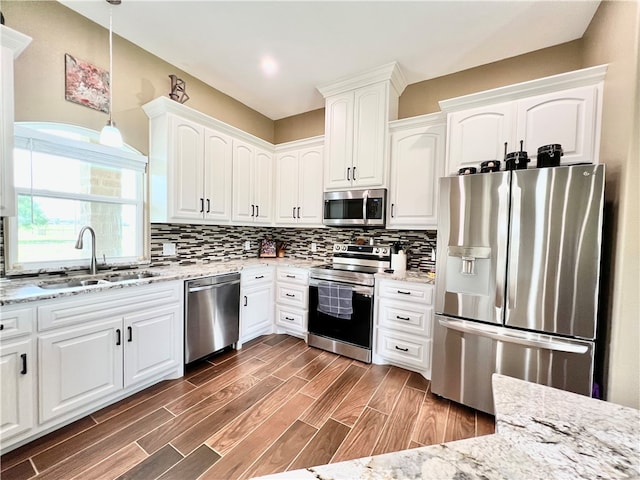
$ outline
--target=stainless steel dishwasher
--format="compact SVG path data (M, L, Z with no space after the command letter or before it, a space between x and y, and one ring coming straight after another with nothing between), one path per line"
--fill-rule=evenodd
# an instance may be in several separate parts
M185 282L185 365L235 343L239 340L239 317L240 273L232 273L190 280Z

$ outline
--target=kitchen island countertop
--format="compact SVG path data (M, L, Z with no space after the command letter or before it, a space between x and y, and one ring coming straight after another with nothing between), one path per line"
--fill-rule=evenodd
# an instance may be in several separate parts
M638 478L640 474L640 411L633 409L494 373L493 387L496 416L496 434L402 451L260 477L264 480L297 480L408 479L570 479L605 479Z

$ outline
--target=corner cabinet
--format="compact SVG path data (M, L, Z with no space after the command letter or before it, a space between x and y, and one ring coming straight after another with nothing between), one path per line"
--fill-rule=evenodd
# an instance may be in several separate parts
M387 224L388 228L409 229L437 229L437 202L439 178L445 174L445 139L446 119L443 114L431 114L390 122L390 175Z
M13 147L15 110L14 109L14 61L31 42L32 38L4 25L0 25L0 217L16 215L16 204L13 173Z
M275 188L275 224L285 226L292 225L322 227L323 191L323 136L310 139L282 144L276 146L275 173L276 177Z
M324 190L381 186L385 186L388 167L388 147L387 142L388 122L397 118L398 98L406 86L406 82L395 62L351 77L344 78L330 84L318 88L325 98L325 179Z
M233 176L233 212L232 219L234 223L253 224L271 224L273 218L272 205L273 156L271 152L254 146L248 143L236 141L234 144L232 178Z
M456 174L459 168L472 166L479 168L481 162L487 160L504 160L505 144L508 152L519 151L521 139L530 160L529 168L536 166L537 148L551 144L561 144L564 152L560 164L589 163L598 163L601 123L603 84L607 65L575 71L447 100L440 102L441 109L447 113L447 154L446 175Z

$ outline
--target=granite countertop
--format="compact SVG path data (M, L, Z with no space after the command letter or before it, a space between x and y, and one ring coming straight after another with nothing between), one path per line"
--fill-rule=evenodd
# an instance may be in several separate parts
M75 279L79 280L96 278L90 275L82 274L59 277L34 277L15 279L0 279L0 305L5 305L72 296L85 293L103 291L118 288L126 288L132 286L175 280L181 280L241 271L243 269L268 265L307 268L317 265L322 262L283 257L271 259L257 258L242 260L214 262L205 264L181 265L143 268L139 269L122 271L106 271L100 272L96 275L106 277L131 272L148 272L154 274L151 277L136 279L115 283L103 283L92 285L61 289L42 289L37 285L60 281Z
M436 278L424 272L417 270L408 270L403 272L385 273L376 273L375 276L376 279L386 279L395 280L418 283L434 284Z
M496 412L496 434L353 460L261 477L265 480L342 480L365 479L377 480L390 479L577 479L605 479L638 478L640 474L640 411L576 394L500 375L493 374L493 389Z

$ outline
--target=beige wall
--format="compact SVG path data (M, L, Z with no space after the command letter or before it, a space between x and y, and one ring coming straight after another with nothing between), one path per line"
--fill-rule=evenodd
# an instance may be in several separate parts
M607 335L609 341L608 376L608 400L640 409L640 213L639 177L640 161L639 141L640 133L640 3L636 1L603 1L583 38L585 66L609 63L604 90L600 157L607 165L606 195L609 227L605 234L610 240L611 256L606 259L602 269L608 272L603 278L606 283L603 287L608 294L604 314L609 323Z
M108 31L55 1L3 1L2 8L6 25L32 37L32 43L17 60L15 65L16 87L16 121L48 121L76 124L99 131L108 119L107 114L64 100L64 58L65 52L108 70ZM125 142L144 153L148 154L148 119L140 106L156 97L169 95L171 73L186 81L186 90L190 97L186 105L221 120L270 142L274 141L274 122L250 108L121 38L114 35L114 100L113 117L123 135ZM115 13L114 24L118 21Z
M274 132L275 143L277 144L324 134L324 120L325 108L315 110L275 121Z

